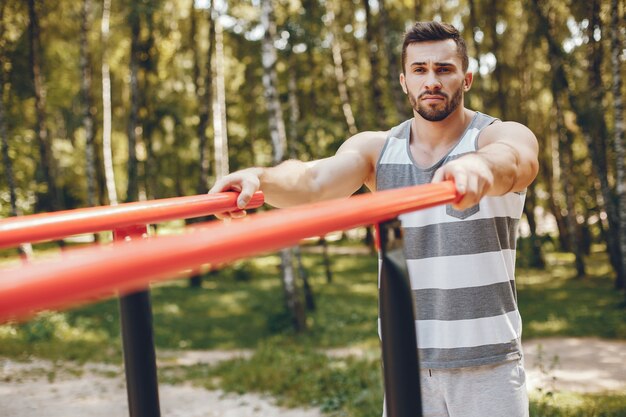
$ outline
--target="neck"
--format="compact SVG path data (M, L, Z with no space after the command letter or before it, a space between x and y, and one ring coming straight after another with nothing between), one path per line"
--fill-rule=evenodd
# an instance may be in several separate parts
M475 113L474 111L465 108L460 104L458 108L441 121L433 122L426 120L414 110L414 118L412 128L411 141L413 144L433 149L442 148L447 148L456 142L467 127L471 121Z

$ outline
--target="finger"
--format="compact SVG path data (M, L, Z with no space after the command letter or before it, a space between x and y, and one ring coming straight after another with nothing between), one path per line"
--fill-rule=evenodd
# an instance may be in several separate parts
M479 195L479 181L477 176L473 175L467 179L467 189L466 194L468 194L469 198L472 199L477 199Z
M214 215L217 219L221 220L225 220L230 219L231 216L230 215L228 212L225 212L221 213L214 213Z
M246 207L250 201L254 193L257 191L258 187L253 184L249 182L244 182L237 200L237 204L238 208L242 209Z
M237 183L238 179L230 177L224 177L216 182L212 188L210 189L208 193L216 193L223 192L231 190L237 191L237 192L241 191L241 186Z
M444 171L442 168L438 168L440 169L437 169L431 181L433 183L438 183L443 181L444 179Z
M467 176L464 172L458 171L452 174L455 184L458 193L463 195L467 193L468 185L468 180Z
M237 219L245 217L247 214L246 210L236 210L238 211L233 211L229 213L231 218L233 219Z

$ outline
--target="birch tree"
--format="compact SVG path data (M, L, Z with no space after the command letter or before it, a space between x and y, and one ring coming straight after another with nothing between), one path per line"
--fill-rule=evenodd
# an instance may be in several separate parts
M269 128L273 146L273 160L275 164L282 162L286 154L287 141L282 111L278 96L277 86L278 86L276 70L277 53L274 44L276 29L272 0L261 0L261 21L265 31L262 43L263 84L265 92L265 98L269 116ZM306 321L305 312L300 299L294 272L291 249L282 249L280 253L282 278L287 306L292 315L294 328L297 332L306 330Z
M214 36L212 40L215 46L215 72L214 83L215 93L213 97L213 121L216 179L228 174L229 168L226 108L224 70L224 53L223 32L219 18L219 16L215 16L211 27L214 28ZM210 15L215 13L215 9L211 7Z
M111 140L112 127L111 110L111 81L110 74L108 45L109 35L109 28L111 0L103 0L103 8L101 24L102 58L101 70L102 78L102 98L103 120L103 159L109 205L118 205L118 199L115 181L115 176L113 166L113 162Z

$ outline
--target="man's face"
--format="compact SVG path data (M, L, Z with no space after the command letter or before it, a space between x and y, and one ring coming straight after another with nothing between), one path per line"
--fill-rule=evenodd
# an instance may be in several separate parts
M463 92L469 90L472 80L472 74L463 72L461 59L458 54L456 43L451 39L441 41L435 41L415 43L411 44L407 47L406 54L405 74L400 74L400 80L403 90L408 96L413 109L423 118L430 121L441 121L458 108L463 99Z

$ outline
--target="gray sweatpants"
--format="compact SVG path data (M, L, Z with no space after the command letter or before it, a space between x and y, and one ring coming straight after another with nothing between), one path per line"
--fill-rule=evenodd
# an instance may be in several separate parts
M525 380L525 373L521 360L515 360L498 364L464 368L444 369L421 369L421 382L423 417L529 417L529 408ZM386 417L386 407L382 416Z

